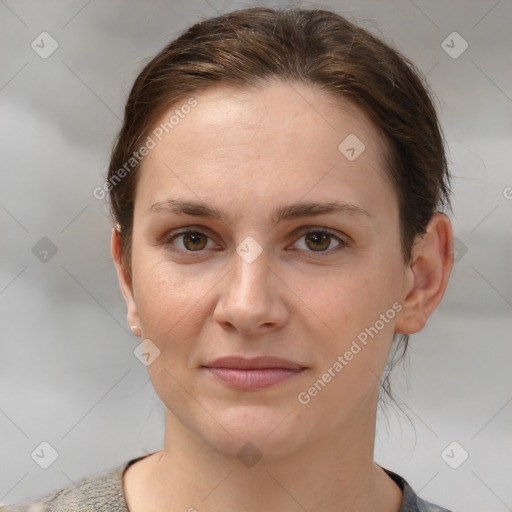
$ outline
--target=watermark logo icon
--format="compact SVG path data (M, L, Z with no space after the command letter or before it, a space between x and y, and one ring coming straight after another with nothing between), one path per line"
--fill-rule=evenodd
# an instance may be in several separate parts
M247 442L239 451L237 454L238 459L245 465L249 468L253 467L262 458L262 454L260 450L251 442Z
M134 350L133 352L136 358L146 366L150 366L160 355L160 350L156 344L149 339L144 339Z
M52 259L58 251L57 247L51 240L46 237L42 237L32 248L32 252L42 263L46 263Z
M349 161L355 161L364 151L366 147L364 143L354 134L350 134L339 144L338 149Z
M441 454L441 458L453 469L457 469L469 458L469 454L459 442L453 441L443 450Z
M453 239L454 263L456 263L461 260L468 251L468 248L459 238L455 237Z
M34 461L43 469L48 469L57 459L59 455L57 451L53 447L49 442L43 441L32 451L31 456Z
M236 248L236 252L249 264L255 261L263 251L262 247L253 237L249 236L244 239Z
M50 57L57 49L59 44L48 32L44 31L36 37L31 43L31 47L42 59L46 59Z
M468 43L458 32L454 31L446 37L441 44L442 49L453 59L457 59L466 51L468 47Z

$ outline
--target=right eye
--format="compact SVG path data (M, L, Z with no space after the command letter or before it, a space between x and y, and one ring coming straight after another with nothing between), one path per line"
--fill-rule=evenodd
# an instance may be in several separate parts
M207 235L199 231L187 229L183 231L165 236L162 240L162 244L168 249L172 251L185 253L202 252L207 246L209 240L213 243ZM176 245L176 240L179 240L180 242ZM177 245L181 247L176 248Z

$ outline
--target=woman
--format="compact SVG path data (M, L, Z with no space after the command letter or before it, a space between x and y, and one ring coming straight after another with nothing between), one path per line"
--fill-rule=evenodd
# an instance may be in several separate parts
M93 476L70 488L54 492L34 504L22 504L5 510L93 510L142 512L242 510L400 512L447 510L421 500L403 478L373 462L376 415L380 384L394 341L406 348L408 335L420 331L443 297L452 267L452 233L449 218L439 210L449 205L450 181L438 119L428 90L413 65L386 44L332 12L317 10L252 8L197 23L158 54L138 76L127 101L123 126L113 151L105 189L110 195L113 220L112 252L132 331L142 339L141 354L155 389L167 409L164 450L130 461L109 473Z

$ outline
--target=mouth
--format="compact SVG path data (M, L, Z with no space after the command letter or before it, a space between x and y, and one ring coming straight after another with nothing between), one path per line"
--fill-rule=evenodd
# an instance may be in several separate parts
M218 359L202 367L207 370L218 380L229 387L240 390L254 390L266 388L276 385L302 373L306 368L299 364L285 359L265 356L248 359L240 357L227 357Z

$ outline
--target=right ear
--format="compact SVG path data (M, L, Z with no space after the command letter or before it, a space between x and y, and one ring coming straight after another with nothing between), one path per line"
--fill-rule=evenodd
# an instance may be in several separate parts
M133 294L133 288L131 276L124 267L122 261L122 243L120 231L114 226L111 239L111 253L116 269L121 290L127 306L127 318L128 324L137 336L140 331L140 321L136 305ZM139 329L132 329L135 325Z

